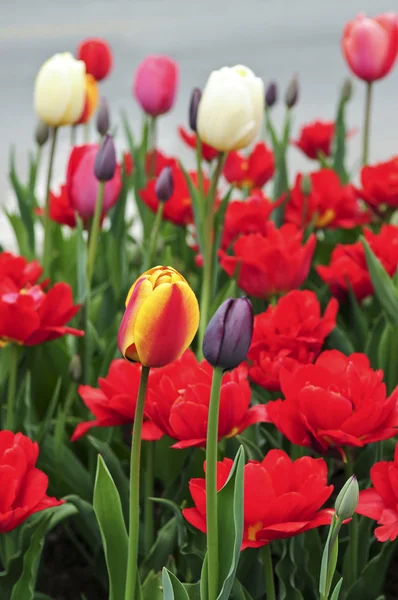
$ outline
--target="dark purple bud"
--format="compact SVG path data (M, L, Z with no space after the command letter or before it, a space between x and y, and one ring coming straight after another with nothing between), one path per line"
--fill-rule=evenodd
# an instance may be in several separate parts
M191 97L189 109L189 124L192 131L197 132L197 117L198 109L202 94L201 90L198 88L194 88L192 92Z
M174 186L173 175L172 170L170 166L165 166L162 170L156 181L155 188L155 192L159 202L167 202L173 194L174 190Z
M299 93L299 89L297 76L294 76L290 82L287 88L285 96L285 103L287 108L291 108L295 106L298 100Z
M223 302L213 316L208 325L204 336L202 349L205 359L214 367L219 367L225 370L233 369L239 365L245 359L251 343L253 331L253 310L250 300L245 297L237 299L230 298Z
M96 127L99 134L103 136L108 132L110 125L109 109L107 99L103 97L101 97L99 108L97 112L96 123Z
M265 101L266 107L271 108L277 101L278 95L277 84L274 82L270 82L266 90Z
M47 141L49 137L50 130L48 125L46 123L39 121L35 129L35 139L37 143L40 147L44 145Z
M112 179L115 173L117 163L116 162L116 153L112 135L106 134L103 139L96 156L94 167L95 176L101 181L108 181Z

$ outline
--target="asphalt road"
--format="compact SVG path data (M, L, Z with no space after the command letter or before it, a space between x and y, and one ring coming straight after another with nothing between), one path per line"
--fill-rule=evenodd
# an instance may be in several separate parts
M176 134L176 125L185 122L191 89L195 86L203 86L210 71L221 66L242 63L250 67L266 81L275 79L284 89L293 72L300 76L300 101L295 114L295 128L316 117L328 119L334 116L339 86L348 72L340 51L340 38L344 23L362 10L371 15L392 9L397 0L337 0L330 2L315 0L204 0L193 2L178 0L93 0L89 2L49 0L0 0L0 121L1 125L0 146L0 203L9 206L12 200L7 180L8 155L11 144L15 145L18 164L22 174L26 168L26 150L32 146L32 133L35 122L32 99L34 77L44 60L59 51L74 51L80 39L92 35L102 36L109 41L114 51L115 65L111 77L101 85L101 93L109 98L114 122L121 108L126 109L135 130L140 127L140 112L132 97L131 86L134 70L141 59L149 53L166 53L179 62L181 79L176 108L160 122L160 145L168 152L182 152L183 146ZM386 159L398 151L398 66L386 80L377 84L374 96L375 103L372 123L371 160ZM349 112L349 126L360 127L363 119L364 85L358 80ZM55 180L62 181L69 140L65 133L61 140L56 166ZM291 148L291 164L294 169L309 169L312 165ZM358 134L350 143L350 160L353 168L358 160L360 138ZM282 107L275 110L276 119L281 119ZM1 225L0 242L7 235Z

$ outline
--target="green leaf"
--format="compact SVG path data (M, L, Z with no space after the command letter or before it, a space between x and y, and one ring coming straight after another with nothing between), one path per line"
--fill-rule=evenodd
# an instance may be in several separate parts
M382 312L374 322L373 326L368 336L364 352L368 357L370 361L371 367L374 369L380 369L379 360L379 348L380 340L385 328L387 321L384 314Z
M142 586L142 594L143 600L162 600L163 596L162 589L161 577L160 573L154 573L152 570L148 575Z
M87 248L83 233L83 224L81 219L76 215L76 258L77 280L77 303L81 304L85 302L87 294L87 289L86 285L87 281Z
M59 399L60 392L62 384L62 379L63 378L59 377L55 388L50 401L44 418L40 425L36 438L37 443L40 445L42 441L49 431L51 426L51 422L54 416L55 412Z
M335 124L334 138L332 145L332 151L333 169L338 175L342 183L345 184L349 182L349 176L345 167L346 141L347 132L345 124L345 111L347 102L345 98L341 98L339 102L338 107Z
M343 582L343 578L341 578L335 587L331 597L330 600L338 600L339 598L340 592Z
M157 571L161 569L167 561L168 557L176 550L178 530L176 519L173 518L166 522L164 526L159 529L156 539L148 555L145 560L140 566L140 572L142 579L152 570Z
M15 149L12 147L10 154L10 170L9 174L10 180L16 195L20 215L23 223L26 230L28 243L30 251L34 256L35 250L35 241L34 218L34 213L29 203L29 198L33 196L32 190L26 190L19 180L16 173L15 166Z
M128 537L123 517L120 499L118 492L103 458L99 454L98 459L94 491L94 510L98 520L101 532L108 571L110 591L110 600L124 600L125 596L125 583L127 571L128 545Z
M338 550L338 539L336 539L331 550L330 543L336 531L337 523L337 517L334 515L329 529L327 538L322 556L319 586L319 591L321 595L328 596L331 584L337 564Z
M371 559L366 566L353 586L348 591L345 600L373 600L378 597L383 590L383 586L385 581L385 577L394 548L393 544L389 542L381 544L382 548L378 555Z
M349 281L347 281L348 285L348 289L350 312L350 331L355 340L355 350L358 352L363 352L365 347L368 335L368 321L356 298Z
M200 203L205 203L205 198L201 197L199 190L194 185L189 174L185 169L182 163L180 161L180 167L182 171L188 187L192 204L193 211L194 215L194 219L196 227L196 236L200 251L203 255L204 249L204 242L202 236L202 224L200 216L201 212Z
M189 600L188 594L183 585L177 578L174 574L169 571L164 567L162 571L162 575L163 595L164 600Z
M360 239L364 248L368 269L370 274L376 297L377 297L384 311L389 319L393 323L398 323L398 296L392 280L377 257L374 254L367 241L363 238Z
M275 568L275 572L279 581L279 600L304 600L304 599L301 593L297 588L295 583L296 567L289 551L289 544L285 543L283 546L282 555Z
M383 370L384 374L384 380L386 384L388 394L391 394L398 382L397 372L398 356L398 324L394 324L386 323L386 325L379 341L378 355L379 361L378 359L379 368Z

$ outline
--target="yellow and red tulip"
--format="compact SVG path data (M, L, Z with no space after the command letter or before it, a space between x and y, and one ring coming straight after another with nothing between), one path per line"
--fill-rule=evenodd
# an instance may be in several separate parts
M126 309L119 329L118 340L119 349L125 358L134 362L140 362L143 366L152 367L161 367L175 360L188 348L196 333L199 323L199 309L196 297L186 280L173 267L157 266L147 271L139 277L130 289L126 301Z
M99 90L97 82L92 74L86 73L85 76L85 97L84 106L81 114L76 124L82 124L88 122L97 108L99 101Z

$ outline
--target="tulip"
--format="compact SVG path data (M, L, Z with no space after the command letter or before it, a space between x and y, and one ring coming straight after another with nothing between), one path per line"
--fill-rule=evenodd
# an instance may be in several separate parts
M198 303L195 295L185 279L171 267L157 266L147 271L137 279L130 289L126 301L126 309L119 329L118 340L119 349L125 358L134 362L138 362L147 367L158 367L163 366L175 360L188 348L196 333L199 321L199 312Z
M158 199L160 203L164 203L170 199L174 192L174 187L173 174L172 170L170 166L166 166L161 172L156 182L155 187L155 192Z
M36 127L35 132L35 139L38 146L41 147L46 143L49 137L50 132L49 128L47 124L40 121L39 121Z
M95 78L96 81L100 81L108 76L112 67L113 60L111 48L107 42L100 38L88 38L79 45L77 52L78 58L84 62L86 66L86 71Z
M212 72L205 87L199 106L198 112L197 129L201 140L215 148L220 152L226 152L243 148L252 143L260 131L264 109L264 85L261 79L255 76L251 70L241 65L237 65L231 68L225 67L217 71Z
M351 518L354 514L358 505L359 495L359 488L357 480L354 474L347 481L341 490L335 502L335 508L337 516L341 522Z
M133 85L133 91L135 96L145 113L154 117L161 115L169 111L173 106L176 94L178 83L178 67L177 63L167 56L155 55L151 55L144 59L140 64L136 72Z
M192 131L197 132L197 119L199 104L201 99L202 93L200 88L195 88L192 92L190 104L189 109L189 124Z
M95 175L99 181L109 181L113 179L117 165L116 160L116 153L112 135L106 134L96 155L94 165L94 171Z
M290 82L287 88L285 95L285 101L286 107L290 109L294 107L296 104L298 100L299 90L298 84L298 80L296 76L294 76Z
M268 86L266 92L265 99L265 103L268 108L271 108L277 101L278 94L277 85L275 82L271 82Z
M110 125L110 120L108 104L106 98L102 97L100 101L99 108L97 113L96 126L98 132L102 137L108 132Z
M84 108L85 92L85 66L83 62L74 58L70 53L56 54L45 62L40 69L35 81L34 102L36 112L41 120L48 125L54 127L73 124L78 120Z
M85 100L83 110L76 124L80 124L87 123L95 111L98 105L99 96L99 92L97 83L94 77L90 74L86 73L85 78Z

